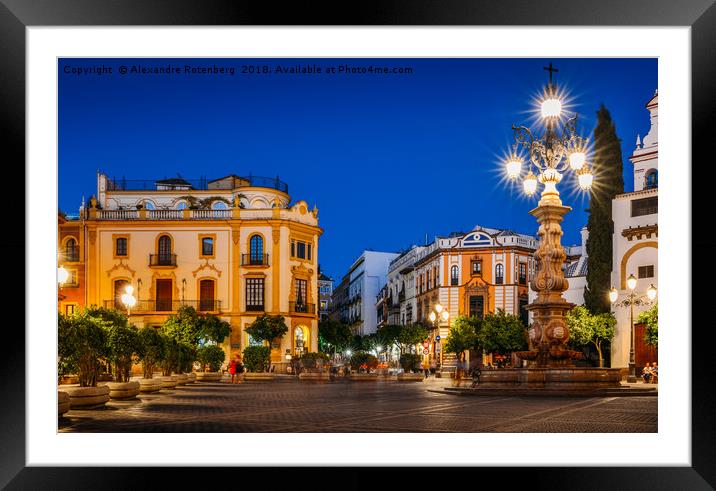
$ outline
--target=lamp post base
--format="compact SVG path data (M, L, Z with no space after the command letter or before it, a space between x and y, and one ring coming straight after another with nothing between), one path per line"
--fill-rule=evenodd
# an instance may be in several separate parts
M627 376L627 383L636 383L637 381L635 366L635 364L631 363L629 365L629 372Z

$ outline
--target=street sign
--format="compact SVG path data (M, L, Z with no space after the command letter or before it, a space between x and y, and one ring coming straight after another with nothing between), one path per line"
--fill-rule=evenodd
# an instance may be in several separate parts
M438 335L435 337L436 341L440 341L441 337L441 336Z
M440 353L441 351L441 349L439 345L436 348L436 353Z
M424 341L423 344L424 348L428 349L427 348L429 347L429 343L428 341Z
M424 355L428 355L429 354L429 350L428 349L424 349L423 352Z

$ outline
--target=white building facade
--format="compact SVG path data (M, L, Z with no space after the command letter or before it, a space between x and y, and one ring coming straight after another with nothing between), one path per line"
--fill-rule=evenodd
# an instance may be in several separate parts
M417 310L416 304L415 265L418 256L425 247L421 246L413 246L391 261L388 270L386 287L384 291L384 303L387 314L386 323L396 325L407 325L412 323L416 320Z
M645 106L650 114L650 128L643 140L637 135L636 146L630 160L633 165L634 191L616 196L612 203L612 217L614 222L612 286L618 290L620 300L630 293L625 281L632 274L637 278L636 295L643 295L651 284L658 288L658 90ZM617 320L616 334L611 347L611 367L626 368L629 363L631 329L629 308L615 307L613 311ZM649 307L634 305L634 318Z
M348 273L348 287L347 310L348 322L354 334L365 335L377 332L378 323L376 307L376 299L382 288L386 285L388 269L390 262L397 257L397 253L370 251L364 251L351 267Z

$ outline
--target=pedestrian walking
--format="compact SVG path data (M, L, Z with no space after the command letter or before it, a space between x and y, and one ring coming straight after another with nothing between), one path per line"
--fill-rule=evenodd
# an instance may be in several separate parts
M236 373L236 360L232 359L229 364L228 371L231 376L231 380L230 383L235 383Z
M429 362L428 364L427 360L424 360L422 364L422 366L424 374L424 378L427 379L429 374Z
M437 365L436 360L434 357L430 362L430 366L429 371L430 369L430 374L434 377L436 373Z

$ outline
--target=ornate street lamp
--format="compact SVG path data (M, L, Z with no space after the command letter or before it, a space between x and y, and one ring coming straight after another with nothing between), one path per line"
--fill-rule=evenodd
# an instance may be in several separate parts
M136 303L136 299L133 295L134 288L130 285L127 285L125 289L125 293L121 295L121 300L123 304L127 307L128 313L128 318L131 314L131 309Z
M449 318L449 312L439 303L434 306L434 310L431 311L428 317L433 324L435 330L439 333L439 323L441 319L444 322L448 322ZM439 372L441 365L441 361L440 357L436 354L435 358L436 362L436 368ZM441 340L437 340L438 346Z
M616 307L630 307L630 342L629 365L629 373L627 376L627 383L636 383L635 347L634 342L635 338L634 325L634 313L633 309L634 305L641 306L649 306L653 304L657 296L657 288L651 283L646 291L646 295L636 293L637 279L632 273L626 281L629 292L623 300L618 302L619 293L616 288L612 287L609 293L609 298L612 304Z
M533 312L533 323L529 331L529 351L516 353L520 357L529 361L530 367L573 366L572 359L580 358L581 353L566 348L569 333L564 314L574 306L565 300L561 294L569 287L562 268L566 258L566 254L561 244L562 229L560 223L571 208L562 204L557 186L568 172L575 174L579 187L585 191L591 188L593 177L587 157L588 139L577 135L577 114L566 119L562 101L552 80L553 72L558 71L551 64L544 69L549 71L549 79L539 107L544 128L543 135L524 126L512 126L515 140L510 154L505 163L507 175L512 181L522 177L524 167L528 170L522 180L523 190L529 196L535 195L539 182L544 186L537 207L530 212L539 222L539 247L535 253L536 271L531 281L531 288L537 292L537 299L525 308ZM521 146L526 151L528 156L526 166L518 151Z

